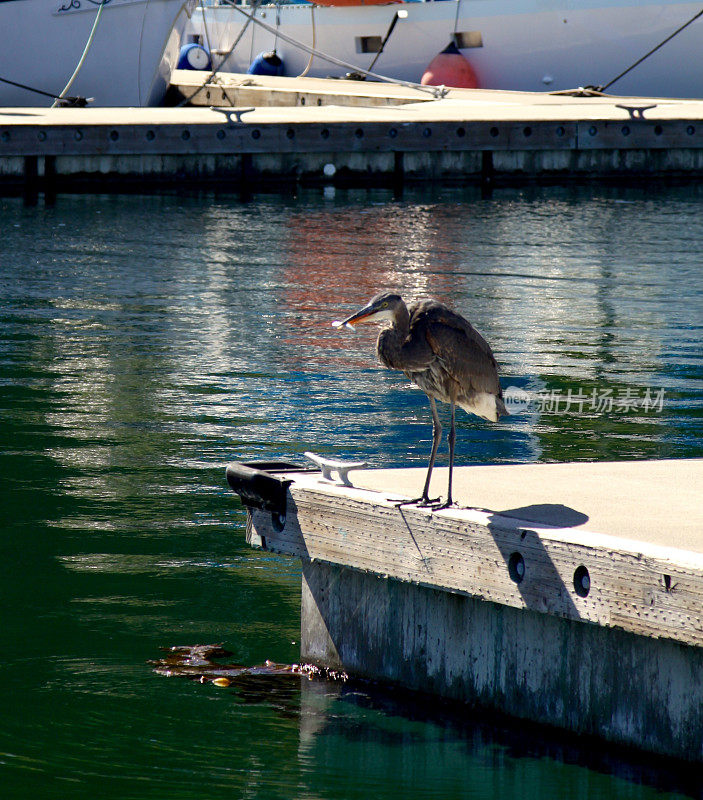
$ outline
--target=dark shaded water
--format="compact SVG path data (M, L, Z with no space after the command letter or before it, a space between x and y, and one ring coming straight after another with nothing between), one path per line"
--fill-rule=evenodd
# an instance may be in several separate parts
M395 200L384 191L303 194L294 199L264 197L246 206L230 198L64 196L50 209L1 198L2 242L0 253L0 383L1 543L0 782L2 797L196 798L220 796L262 798L424 798L659 797L677 791L697 795L695 780L535 736L534 732L453 714L389 692L312 682L271 684L250 695L153 675L146 663L165 645L223 642L241 664L298 659L299 569L297 562L253 551L244 544L244 512L224 484L224 465L232 459L299 458L305 449L368 460L376 465L424 464L432 437L426 400L399 375L381 370L372 356L373 333L354 335L329 326L384 286L401 288L408 296L430 293L465 313L492 344L507 385L528 390L529 408L495 426L459 417L458 463L703 456L701 399L703 395L703 190L685 190L497 192L493 200L453 189Z

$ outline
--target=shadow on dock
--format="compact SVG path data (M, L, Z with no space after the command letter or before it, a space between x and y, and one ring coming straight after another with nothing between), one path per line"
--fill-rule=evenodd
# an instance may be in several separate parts
M545 526L552 527L573 527L585 524L589 519L588 515L562 504L541 503L495 512L500 517L508 517L529 522L535 527Z
M571 589L565 583L559 570L552 560L536 530L542 528L565 528L583 525L589 519L588 515L563 504L542 503L529 505L498 512L491 512L487 526L494 539L496 546L505 560L509 575L523 599L527 609L554 614L579 621L582 617L571 596ZM515 536L506 535L506 517L524 523L530 527L519 531L519 540L515 541Z

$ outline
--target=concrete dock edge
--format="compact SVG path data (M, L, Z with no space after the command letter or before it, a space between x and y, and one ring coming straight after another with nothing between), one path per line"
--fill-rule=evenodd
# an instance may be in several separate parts
M247 542L270 551L297 557L302 561L301 658L316 664L434 694L461 703L695 764L703 764L703 510L700 503L703 469L701 458L661 461L499 465L456 468L454 487L460 504L470 497L477 506L460 505L437 511L398 502L419 494L424 469L361 470L352 474L352 485L323 478L319 472L292 472L269 476L249 497ZM247 491L231 476L237 465L229 465L229 483L246 501Z
M339 667L358 675L387 680L464 703L616 743L695 762L703 762L703 649L667 640L655 640L624 631L518 609L316 561L303 561L301 620L301 658L314 664Z

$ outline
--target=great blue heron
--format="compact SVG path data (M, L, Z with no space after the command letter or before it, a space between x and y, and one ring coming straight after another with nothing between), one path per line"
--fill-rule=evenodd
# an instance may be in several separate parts
M452 505L452 485L455 439L455 405L494 423L507 412L502 397L496 362L489 345L467 320L436 300L426 299L406 304L398 294L388 291L378 294L364 307L343 321L334 323L335 327L352 326L367 322L391 322L378 334L377 351L380 362L390 368L400 370L428 396L433 418L433 439L430 459L422 496L411 502L438 508ZM436 406L435 399L450 404L451 425L448 437L449 451L449 476L446 502L439 504L429 498L430 481L442 430Z

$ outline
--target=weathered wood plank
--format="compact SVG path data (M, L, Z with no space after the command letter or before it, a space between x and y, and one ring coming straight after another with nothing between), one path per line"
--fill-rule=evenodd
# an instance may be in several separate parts
M523 609L621 629L649 637L661 637L703 646L703 554L637 542L606 535L549 527L472 509L449 509L435 513L412 506L399 507L383 493L322 483L312 476L300 477L290 486L286 524L281 532L274 529L269 514L252 509L253 532L264 539L266 549L307 559L323 561ZM578 581L577 569L589 571L587 592ZM522 560L524 575L520 580L511 566L514 560Z

